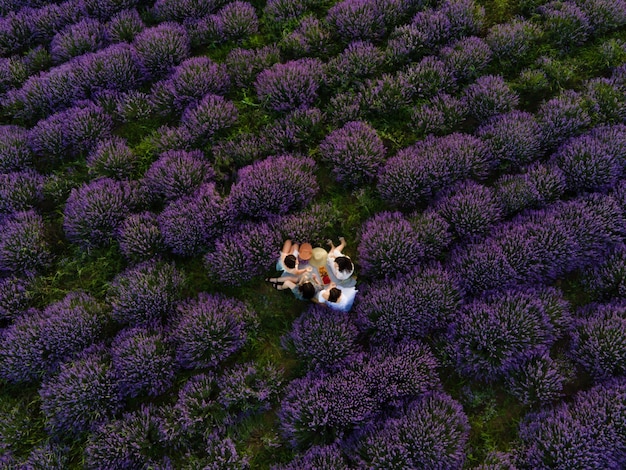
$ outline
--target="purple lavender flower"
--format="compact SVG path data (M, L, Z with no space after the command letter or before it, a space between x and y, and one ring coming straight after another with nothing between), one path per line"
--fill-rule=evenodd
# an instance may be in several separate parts
M269 108L275 111L286 111L311 106L317 98L317 93L324 76L322 63L319 59L305 58L274 65L258 74L255 83L255 87L259 101Z
M413 89L412 95L418 99L429 99L440 93L453 92L456 87L456 82L452 68L434 56L427 56L417 63L410 65L401 72L402 76Z
M180 428L180 439L184 442L190 441L205 440L209 437L213 428L217 425L221 425L226 411L217 403L216 398L218 393L216 376L212 373L202 373L190 377L179 390L177 400L174 406L174 419L176 426Z
M189 18L200 18L216 11L220 4L226 3L222 0L199 1L191 0L156 0L152 8L152 13L158 21L176 21L180 22Z
M18 317L27 310L33 293L28 290L32 283L22 278L15 276L9 276L0 279L0 320L11 320Z
M240 301L223 296L200 293L197 298L186 301L177 307L177 315L173 318L169 336L174 345L176 362L181 367L187 369L216 367L228 357L235 353L245 344L249 332L254 326L256 319L256 314Z
M190 41L186 31L181 25L170 22L165 22L153 27L147 28L136 36L133 41L133 45L138 54L142 64L147 74L154 79L162 77L172 70L172 68L180 63L190 55Z
M458 184L444 191L436 202L434 208L450 225L450 231L458 238L465 238L489 233L491 226L503 218L503 211L499 201L492 189L469 180Z
M38 156L46 158L54 163L58 161L84 155L90 151L100 139L107 138L110 134L113 127L111 118L98 106L90 104L84 107L74 107L55 114L44 120L39 121L30 133L31 147Z
M29 134L27 129L18 126L10 125L0 126L0 172L5 173L24 170L32 167L33 161L33 153L29 145Z
M469 437L469 422L460 404L443 392L432 392L424 395L404 405L395 416L380 420L365 428L357 436L350 451L359 467L364 468L414 468L422 466L435 468L439 466L449 469L461 469L466 458L465 447Z
M134 154L128 145L125 139L113 135L112 137L100 140L88 155L86 160L86 164L90 174L94 176L105 177L120 180L126 179L132 177L137 170L138 162L138 156Z
M361 231L360 242L357 249L362 274L374 278L391 278L399 274L406 273L412 270L417 260L424 256L424 248L419 243L409 242L416 237L411 224L400 212L380 212L364 222Z
M187 256L201 253L207 250L220 235L227 230L231 223L233 218L232 212L217 191L213 183L205 183L198 188L196 192L191 195L183 197L171 202L158 216L158 225L164 239L165 244L176 254Z
M252 133L244 132L226 140L216 142L211 149L215 162L218 163L234 164L237 169L249 164L256 160L262 159L269 151L264 139Z
M472 84L467 87L464 91L464 96L467 102L468 112L479 121L483 121L493 116L514 110L518 103L519 99L518 95L507 85L502 77L498 75L486 75L480 77Z
M257 33L259 24L257 15L254 6L244 1L236 0L226 4L218 13L222 26L222 32L226 41L240 41L248 37Z
M191 47L195 48L207 46L217 46L224 42L223 26L221 16L214 14L209 14L198 19L192 18L187 18L184 22L188 35L189 35Z
M54 63L60 63L81 55L87 52L93 52L106 46L106 30L104 25L96 19L86 18L76 23L68 26L54 36L50 44L50 49Z
M102 352L97 351L86 353L80 358L62 365L60 373L51 377L44 382L39 392L41 399L41 409L47 421L46 426L50 434L58 436L66 435L73 436L78 436L111 419L122 407L115 381L112 371Z
M329 9L326 19L333 29L335 34L344 42L349 42L357 40L379 40L385 35L385 22L382 12L377 3L371 0L342 0Z
M125 413L121 419L112 420L97 427L88 437L84 455L85 465L95 470L117 469L128 470L139 468L150 468L162 470L170 470L174 468L168 454L172 453L172 445L167 434L167 407L158 407L152 404L142 404L138 410Z
M590 135L598 140L608 148L609 154L613 156L620 164L621 167L626 166L626 125L622 124L617 124L613 125L599 126L594 128L590 131Z
M111 283L106 297L112 308L112 318L119 323L135 326L148 325L168 317L174 310L181 296L181 291L185 281L182 273L171 264L163 262L147 261L118 274Z
M348 122L361 119L365 113L365 109L361 110L362 105L361 102L362 100L360 94L354 91L348 91L346 92L341 92L331 97L328 112L331 122L337 126L342 125Z
M567 379L559 369L559 365L546 353L515 364L505 378L507 390L520 401L523 405L542 405L549 404L558 400L563 394L563 387Z
M614 0L593 0L584 2L577 2L578 6L582 9L589 22L590 33L596 36L601 36L609 32L617 30L626 25L626 7L622 2Z
M424 135L430 134L439 135L444 135L452 133L465 119L467 114L467 102L452 95L442 93L434 96L427 102L414 108L411 114L411 118L413 122L413 126L419 130Z
M536 41L540 38L541 32L540 28L530 21L521 19L515 19L509 22L497 24L493 25L489 30L485 39L493 54L493 58L505 67L515 68L524 63L528 58L533 48Z
M510 215L528 208L539 208L560 198L565 193L565 176L557 166L538 163L530 166L525 173L516 175L504 175L496 181L494 189L505 214Z
M283 239L291 239L298 242L309 242L313 244L323 245L328 238L328 234L336 224L340 222L341 214L337 207L330 203L314 203L305 209L293 214L280 217L276 222L277 227L281 234Z
M298 358L304 362L309 368L334 369L361 349L357 342L358 330L349 317L348 313L339 312L330 315L324 306L313 305L294 321L291 331L282 339L283 346L294 351Z
M554 148L572 136L582 133L591 123L591 117L588 110L583 96L572 90L565 90L558 96L541 104L537 112L537 118L542 130L543 142L545 147Z
M349 466L338 445L333 444L324 446L312 446L305 452L296 456L293 460L286 464L274 466L271 467L271 470L300 470L305 468L311 470L322 470L331 468L335 470L349 470Z
M119 242L120 250L127 258L134 260L140 260L145 261L156 257L165 252L166 248L165 241L159 227L157 214L148 211L143 213L129 215L121 224L118 230L117 238Z
M424 260L433 260L440 259L442 255L452 241L452 235L449 230L449 225L447 221L437 213L429 210L428 212L416 213L409 215L408 219L413 229L414 236L413 241L421 245L424 251Z
M397 277L393 283L373 283L364 295L360 297L355 307L357 324L361 330L369 334L376 343L384 344L388 341L397 341L405 339L418 339L445 330L450 322L454 320L460 306L461 292L452 274L435 266L423 270L415 269L410 273Z
M491 62L492 56L492 52L489 46L483 39L473 36L461 39L441 49L440 56L444 63L458 81L463 82L468 82L481 76L483 72Z
M115 44L95 52L85 54L73 61L80 79L80 84L89 96L96 97L105 90L122 91L133 90L143 84L147 77L143 76L141 59L133 47L127 44Z
M354 41L349 44L344 51L329 60L325 65L325 80L330 87L341 86L356 85L363 79L375 76L382 68L384 61L384 52L369 42L363 41Z
M314 375L310 373L305 377L291 381L288 386L278 414L282 434L293 447L307 447L312 444L328 444L343 436L352 429L368 422L378 410L379 405L368 386L366 377L360 372L350 369L343 369L338 373L331 375L322 374Z
M237 423L251 415L268 410L277 401L283 378L283 371L270 363L264 366L249 362L250 363L237 364L225 370L217 380L219 391L217 398L217 403L229 412L228 423Z
M315 164L313 159L306 157L297 157L289 155L272 156L242 168L238 171L237 181L232 185L228 200L238 217L266 218L287 213L294 209L305 207L319 190L313 171Z
M575 321L572 336L572 345L570 353L574 360L584 368L597 382L611 377L624 375L626 368L626 346L624 342L626 330L626 305L617 302L603 305L591 305L582 310Z
M46 178L33 170L27 170L18 172L4 173L0 173L0 219L13 212L24 211L32 208L43 200L43 188Z
M466 178L470 175L481 178L487 171L491 157L485 144L479 139L470 135L459 133L455 133L442 137L428 136L423 140L410 147L401 150L394 156L388 159L383 168L378 181L378 190L383 198L387 201L402 208L413 208L421 202L430 198L438 191L444 187L462 178Z
M173 384L175 373L173 350L167 345L165 337L162 333L140 327L123 330L113 340L111 347L111 356L113 373L117 381L120 392L123 397L136 397L141 395L158 396L168 390Z
M450 343L456 357L457 369L463 374L488 382L493 381L505 376L520 362L542 354L557 340L561 332L558 326L564 322L568 314L568 306L556 289L545 288L539 291L508 291L475 301L464 307L450 331Z
M303 16L306 12L312 2L309 0L268 0L263 10L264 16L268 25L275 25L278 27L282 27L285 23Z
M81 0L82 4L89 16L98 18L102 20L106 20L123 11L136 7L140 3L139 0Z
M86 248L109 245L116 231L126 216L140 207L140 194L137 188L125 181L117 181L106 178L101 178L88 183L77 189L73 189L65 204L63 227L66 235L71 242L76 243Z
M327 25L313 16L306 16L300 22L295 30L283 38L279 44L281 49L286 53L289 58L310 57L327 57L329 50L329 45L331 42L331 33Z
M572 1L552 1L540 7L537 11L542 15L543 23L543 27L549 38L557 47L566 52L577 46L585 43L592 31L590 25L589 20L581 8Z
M164 114L179 114L187 107L200 101L205 95L212 94L222 95L230 88L230 79L226 72L226 66L214 63L209 57L192 57L184 61L174 69L173 73L168 79L157 83L152 90L152 103Z
M477 35L481 30L485 21L485 12L484 8L476 3L472 0L447 0L439 8L440 12L447 16L450 21L450 32L452 38L461 38L467 36Z
M365 122L353 122L346 123L342 128L333 131L326 136L319 146L322 159L332 165L332 170L337 181L349 186L359 186L364 183L371 182L378 173L379 167L383 164L385 157L385 148L375 129Z
M542 141L541 128L532 114L522 111L514 110L493 117L481 125L476 132L477 136L487 143L496 163L506 168L520 168L542 156L541 147Z
M207 443L206 450L207 457L203 468L209 470L220 470L218 469L230 470L249 469L249 460L247 456L239 454L232 439L225 438L215 435L210 437Z
M307 108L305 109L297 109L265 127L262 132L263 140L268 152L276 154L285 153L299 150L304 153L316 142L320 140L323 132L324 116L318 108Z
M249 49L235 48L231 50L225 58L225 62L228 74L232 79L236 86L242 88L250 86L255 80L259 73L277 63L280 62L280 52L277 46L273 45L269 45L258 49Z
M361 111L370 115L377 116L382 118L399 113L410 103L415 90L404 74L399 73L397 74L383 74L380 78L374 79L368 79L360 85L359 96L359 106Z
M53 113L69 107L75 102L83 98L85 94L75 68L72 64L63 64L48 71L29 77L20 88L9 90L3 102L12 113L15 119L22 120L28 123L32 123Z
M2 345L0 349L0 376L11 382L25 382L39 379L43 376L56 372L61 364L75 356L100 338L108 321L107 308L90 295L80 292L71 292L62 300L49 305L41 312L33 311L19 317L4 331Z
M598 139L588 135L583 135L578 137L573 137L560 146L552 157L552 161L563 171L568 189L576 193L586 191L599 191L608 189L613 187L622 173L622 166L605 145Z
M585 97L590 100L597 115L594 119L599 123L622 123L626 118L626 99L624 96L624 87L614 78L597 77L589 80L585 83Z
M276 264L276 248L283 240L277 227L264 222L256 223L249 222L234 228L216 240L214 248L205 255L204 264L210 279L222 285L239 286L249 281L254 277L266 273Z
M626 298L626 246L621 243L611 249L606 258L596 265L590 265L583 271L581 281L582 286L586 294L592 299L597 300L622 299Z
M587 391L577 392L572 403L564 402L555 407L527 415L520 425L519 434L522 442L519 463L525 467L538 469L559 468L618 468L623 466L625 444L623 436L624 409L623 404L625 389L624 379L605 382Z
M156 153L162 153L171 150L192 150L194 141L191 132L188 128L183 126L177 127L161 126L151 135L151 142L154 146Z
M197 104L193 104L186 108L182 115L181 124L187 131L195 143L203 144L212 140L217 133L230 127L238 120L238 112L236 106L232 102L227 100L220 96L209 93L202 98Z
M137 35L144 30L145 25L136 9L127 9L120 11L111 17L111 19L105 24L106 28L106 36L109 41L113 43L125 42L129 43L132 42Z
M215 173L199 150L189 152L182 150L164 152L151 166L144 175L143 181L151 195L156 199L168 201L184 196L193 194L201 185L214 177Z
M33 470L39 468L44 468L52 470L61 470L68 467L70 459L69 448L63 445L55 443L51 440L50 440L33 448L21 467L25 470Z
M33 210L22 212L16 212L4 220L0 220L0 272L5 271L22 274L34 274L48 268L52 264L53 258L45 224L43 218Z

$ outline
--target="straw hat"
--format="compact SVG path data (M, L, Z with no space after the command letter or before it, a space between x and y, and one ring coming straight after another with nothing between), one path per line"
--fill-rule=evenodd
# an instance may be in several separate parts
M317 247L312 249L312 255L309 263L313 266L318 268L324 266L326 263L328 253L325 249L320 247Z
M299 248L298 252L298 256L300 260L307 261L311 259L312 253L312 245L309 243L302 243Z

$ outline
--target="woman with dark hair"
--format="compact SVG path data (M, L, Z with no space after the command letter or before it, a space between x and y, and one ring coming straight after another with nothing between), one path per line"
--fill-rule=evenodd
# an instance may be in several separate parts
M322 282L312 268L310 267L303 269L304 273L297 277L289 276L283 276L275 278L269 278L265 280L270 282L276 290L281 290L290 289L296 298L303 300L311 300L315 298L317 294L323 287Z
M320 291L317 295L316 300L319 303L325 304L332 309L340 311L347 312L351 309L355 296L358 291L353 287L346 287L338 286L334 283L330 283L325 289Z
M287 239L284 243L280 253L279 261L277 261L276 268L277 271L283 271L293 276L298 276L307 272L306 269L299 269L299 244L292 244L292 240Z
M338 237L341 243L336 248L330 239L326 241L330 247L330 251L327 257L327 269L337 283L342 284L351 277L354 272L354 266L350 258L342 253L342 250L346 247L345 237Z

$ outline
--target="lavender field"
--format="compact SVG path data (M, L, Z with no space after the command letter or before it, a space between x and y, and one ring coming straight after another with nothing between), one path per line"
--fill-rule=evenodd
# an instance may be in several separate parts
M0 469L166 470L523 469L601 470L626 468L626 0L155 0L0 0ZM264 279L276 275L276 262L285 239L320 247L343 236L355 266L358 294L349 313L274 290Z

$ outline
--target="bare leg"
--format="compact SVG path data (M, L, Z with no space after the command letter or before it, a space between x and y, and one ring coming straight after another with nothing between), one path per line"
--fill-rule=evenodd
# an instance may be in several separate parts
M335 247L340 251L341 251L345 248L346 244L345 239L344 237L339 237L340 242L341 242L339 246Z
M286 253L288 254L292 252L293 251L291 239L287 239L284 243L282 248L281 251L282 253Z
M278 286L278 290L281 290L292 289L296 287L296 284L293 282L289 280L283 282L283 284Z
M267 279L268 281L273 283L280 282L287 282L296 283L298 279L296 277L290 276L282 276L280 277Z

